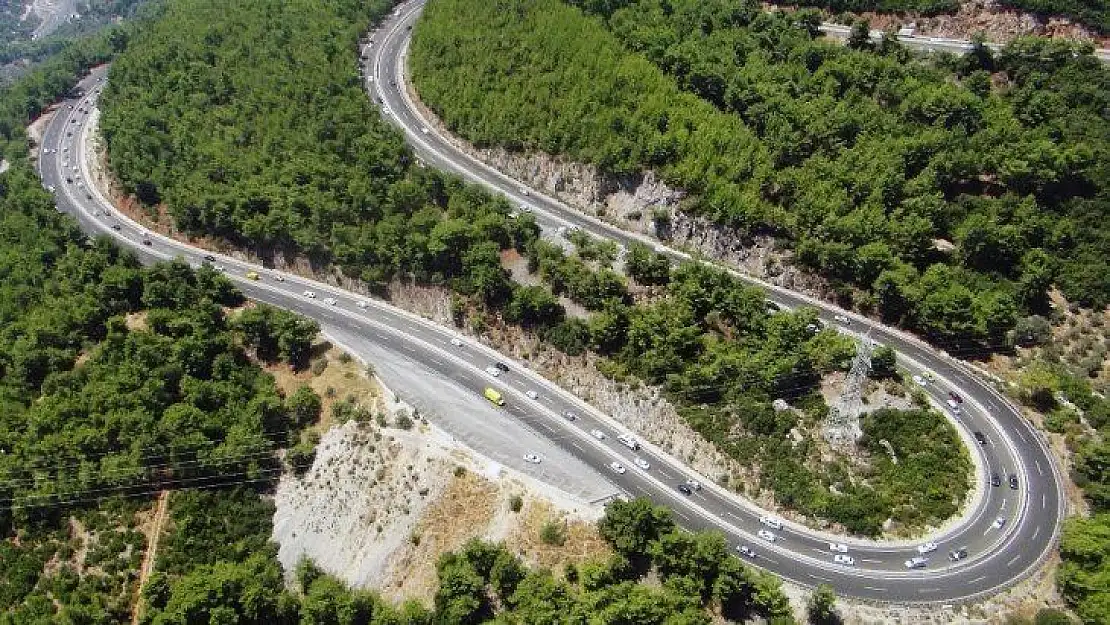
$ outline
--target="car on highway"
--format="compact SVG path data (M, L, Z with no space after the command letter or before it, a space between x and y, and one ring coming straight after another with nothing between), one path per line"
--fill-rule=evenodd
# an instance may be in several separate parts
M540 464L541 460L538 455L531 453L523 455L523 458L525 461L533 464Z
M761 529L757 532L757 536L762 539L769 542L774 542L777 538L775 534L768 530Z
M620 442L631 450L636 451L640 449L640 445L631 435L626 433L618 434L617 440Z
M361 300L357 302L356 306L360 309L365 309L368 307L368 303L363 300Z
M603 440L607 438L607 435L599 429L592 429L590 432L591 436L598 440Z
M285 280L284 276L280 275L281 274L276 274L274 277L276 281L280 282L284 282Z
M1005 525L1008 520L1004 517L999 516L995 520L991 525L992 528L997 529L1002 529Z
M738 545L735 550L742 555L750 559L755 559L757 556L756 552L746 545Z
M313 291L309 290L305 290L303 293L304 296L310 299L315 299L317 294Z
M520 187L519 190L520 194L526 196L530 196L530 190L525 187Z
M428 128L424 126L423 125L420 129L421 133L425 134L426 136L430 132Z
M144 238L141 243L145 246L151 246L152 244L151 240L148 238Z
M925 568L925 567L929 559L922 557L918 556L906 560L904 564L906 569L918 569Z
M960 561L964 559L968 556L968 547L963 546L949 552L948 557L950 561L956 562Z
M834 320L842 325L846 326L851 325L851 319L844 315L838 315L840 314L834 316Z
M488 374L494 377L500 377L501 371L495 367L491 366L487 366L484 370Z
M760 523L765 526L775 530L782 530L782 525L781 521L771 517L766 516L762 516L758 519Z
M121 227L119 223L113 223L112 225L111 223L111 228L116 231L120 231Z
M216 260L214 256L209 254L210 255L205 255L203 256L203 260L210 262L214 262Z
M329 298L331 297L323 299L324 303L330 306L332 306L336 305L337 301L335 298Z
M1001 476L995 472L990 475L990 485L993 487L997 487L1001 485Z
M841 553L848 553L848 546L845 544L833 542L829 542L828 545L830 551Z
M615 472L619 474L623 474L626 472L626 468L620 463L615 461L609 464L609 468Z
M988 442L986 436L980 431L974 431L973 436L978 443L985 446Z
M912 381L916 384L923 387L927 386L927 382L922 376L918 375L912 375Z
M253 271L250 271L246 272L245 276L247 279L254 280L259 280L260 278L259 274L255 271L251 270Z
M694 491L700 491L702 488L701 482L691 479L686 480L686 485L690 487Z
M850 556L842 554L836 554L833 559L834 563L843 565L850 566L854 565L854 558Z
M957 415L961 414L961 409L959 404L951 399L946 400L946 404L951 412Z
M456 347L460 347L463 345L463 341L459 338L457 337L453 337L450 341L451 345L455 346Z
M964 400L963 400L961 396L954 392L949 392L948 394L950 399L958 404L962 404Z
M693 489L688 485L684 483L676 485L677 490L685 495L689 496L693 494Z
M574 412L570 411L565 411L562 416L569 421L573 421L577 420L577 416Z
M919 554L925 554L934 552L939 548L938 544L934 542L927 542L918 546L916 549Z
M639 457L633 459L633 464L639 468L645 471L650 470L650 465L647 461Z
M496 367L503 372L507 372L511 369L504 363L499 361L495 363L494 367Z
M1018 475L1014 474L1010 474L1008 479L1009 481L1009 485L1012 490L1017 490L1019 487Z
M924 373L924 377L930 382L936 382L936 377L934 373L932 371L926 370Z
M534 390L527 390L526 395L529 399L536 400L538 399L538 393Z

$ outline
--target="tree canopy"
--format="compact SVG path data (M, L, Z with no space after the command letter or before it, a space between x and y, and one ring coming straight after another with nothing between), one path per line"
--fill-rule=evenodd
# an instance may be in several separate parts
M794 261L822 274L864 310L917 330L948 349L1001 347L1021 312L1044 308L1047 287L1056 283L1071 300L1098 308L1110 303L1107 229L1098 218L1108 209L1110 121L1105 115L1110 72L1084 48L1056 40L1018 39L996 55L982 45L964 58L917 59L894 42L861 51L827 42L791 13L764 13L757 2L661 0L475 3L464 0L430 1L415 34L410 61L419 95L455 132L478 144L566 155L617 175L651 168L689 194L682 209L743 234L771 233L794 250Z

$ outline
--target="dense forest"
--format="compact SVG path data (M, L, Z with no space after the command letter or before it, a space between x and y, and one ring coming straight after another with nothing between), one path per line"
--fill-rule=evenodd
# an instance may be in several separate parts
M557 1L491 3L434 0L416 30L410 61L419 94L457 133L479 144L568 155L615 174L656 168L670 184L690 192L681 209L748 234L770 233L793 248L795 261L822 274L840 290L842 303L915 329L949 349L1000 347L1019 316L1046 308L1046 289L1055 283L1074 301L1100 308L1110 301L1109 235L1102 221L1107 206L1110 73L1094 58L1058 41L1022 39L995 55L982 46L962 59L946 55L918 61L892 39L874 48L865 38L840 46L820 39L815 13L787 15L761 12L758 3L644 0L615 2Z
M165 18L136 38L130 52L113 64L102 98L102 126L112 165L128 189L149 205L165 202L179 227L188 232L215 235L267 255L303 255L320 264L335 263L347 274L380 286L396 275L413 276L495 302L506 298L510 285L499 265L498 250L527 243L537 231L530 219L511 217L508 203L434 171L415 166L401 136L380 119L359 84L356 43L373 18L389 10L390 3L347 0L320 5L306 0L280 3L264 0L228 3L211 0L188 0L168 6Z

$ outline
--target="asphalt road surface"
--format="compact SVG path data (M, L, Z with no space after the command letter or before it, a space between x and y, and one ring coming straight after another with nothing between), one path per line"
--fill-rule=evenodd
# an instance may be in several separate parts
M673 509L678 522L690 529L719 529L734 546L749 545L758 555L750 562L803 585L831 584L840 594L883 602L914 603L956 603L992 593L1023 577L1053 548L1062 514L1059 478L1039 436L1003 398L956 363L911 338L881 326L870 327L872 337L894 347L909 370L932 370L938 381L925 387L937 400L946 398L948 389L958 389L965 399L965 412L959 419L964 436L972 429L986 433L987 445L969 445L984 470L1020 475L1020 489L980 487L984 494L959 523L930 539L938 544L925 569L907 570L902 562L918 554L913 543L882 543L833 537L786 522L771 543L757 537L762 513L750 503L699 477L704 486L690 495L682 495L675 486L695 476L677 460L647 444L635 452L617 441L621 426L537 374L482 345L456 336L452 331L385 304L327 285L195 248L147 231L118 212L91 184L83 138L103 72L97 72L81 83L88 95L65 102L47 129L39 160L43 185L54 192L59 210L72 214L86 232L109 235L148 262L180 257L197 266L210 258L249 297L314 318L324 327L338 327L419 361L431 372L479 395L489 386L505 395L504 413L555 440L565 450L606 475L627 496L644 495ZM381 27L365 60L375 84L388 88L374 91L409 138L417 154L431 164L457 172L533 207L542 226L573 224L595 234L630 244L636 237L582 216L461 155L433 132L427 132L393 83L397 79L409 26L421 5L408 3ZM828 320L843 311L770 286L769 298L786 306L815 305ZM846 544L855 562L852 566L834 564L829 540ZM484 370L494 361L506 362L511 370L494 378ZM969 557L955 563L948 561L948 550L966 545ZM651 465L646 471L633 464L637 456ZM1000 529L991 526L997 516L1007 520ZM872 323L854 316L853 328ZM259 280L247 279L248 271L258 271ZM664 250L677 260L681 252Z

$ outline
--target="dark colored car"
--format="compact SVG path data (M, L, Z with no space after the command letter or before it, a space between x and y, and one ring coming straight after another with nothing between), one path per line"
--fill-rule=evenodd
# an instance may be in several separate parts
M206 261L210 262L214 262L215 261L215 257L211 255L206 255L202 258Z
M152 244L150 239L143 238L142 244L146 246L150 246Z
M997 487L1001 485L1001 479L998 473L992 473L990 479L990 483L992 487Z
M689 485L685 484L680 484L676 486L680 492L687 496L692 495L693 491Z
M951 399L957 403L962 404L963 400L961 396L954 392L949 392L948 394Z
M977 442L981 445L987 445L987 440L984 434L979 431L974 431L973 435Z
M501 362L496 362L495 365L498 369L504 372L508 372L509 371L509 367L505 364Z
M111 226L112 229L116 231L119 231L121 228L120 224L116 223L113 223Z
M1014 474L1009 474L1009 485L1012 490L1017 490L1019 486L1018 477Z

